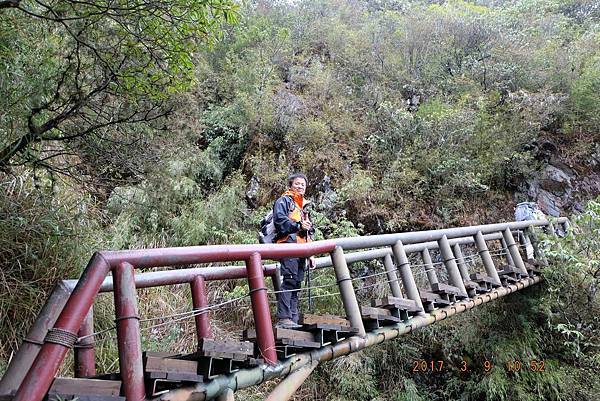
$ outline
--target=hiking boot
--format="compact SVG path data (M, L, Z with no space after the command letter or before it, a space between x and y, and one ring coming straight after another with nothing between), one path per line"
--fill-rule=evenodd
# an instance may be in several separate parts
M279 319L275 326L276 328L291 329L295 329L303 327L290 319Z

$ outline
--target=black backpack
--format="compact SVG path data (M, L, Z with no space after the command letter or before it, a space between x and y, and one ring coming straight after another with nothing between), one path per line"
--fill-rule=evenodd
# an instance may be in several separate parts
M260 224L260 229L258 232L258 239L260 244L269 243L274 243L277 235L273 219L273 207L265 216L262 220ZM296 206L292 198L289 213L290 213L294 210Z

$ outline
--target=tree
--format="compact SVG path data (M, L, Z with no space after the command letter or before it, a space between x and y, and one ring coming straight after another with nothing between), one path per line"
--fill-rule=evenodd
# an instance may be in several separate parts
M78 155L77 148L83 141L93 143L108 142L114 146L137 142L143 134L142 127L158 120L169 113L168 100L171 95L188 87L192 83L194 51L202 44L210 44L219 36L223 24L234 22L237 16L237 7L232 0L141 0L125 1L101 0L92 2L73 0L28 1L9 0L0 2L0 108L0 168L6 170L15 165L31 164L53 169L72 162ZM135 130L122 128L137 123Z

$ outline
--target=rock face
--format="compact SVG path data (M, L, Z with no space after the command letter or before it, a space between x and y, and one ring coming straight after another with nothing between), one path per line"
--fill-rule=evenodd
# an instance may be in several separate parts
M515 200L520 201L535 201L543 212L550 216L556 217L574 212L578 213L583 211L585 202L600 195L600 147L596 146L596 151L586 160L579 167L578 173L557 158L557 149L553 144L543 143L538 150L537 158L544 163L544 166L535 177L526 182L526 189L522 189L522 192L515 194Z
M326 175L323 179L317 186L319 193L317 200L317 209L327 214L329 214L333 207L337 198L337 194L331 187L331 178Z
M251 179L246 191L246 199L248 203L251 207L256 208L257 206L257 195L260 189L260 182L258 178L254 176Z
M568 208L572 200L573 188L572 182L574 177L571 172L567 172L555 166L548 164L541 172L539 176L529 181L527 195L529 199L536 201L541 210L548 215L556 217L560 216L562 211Z

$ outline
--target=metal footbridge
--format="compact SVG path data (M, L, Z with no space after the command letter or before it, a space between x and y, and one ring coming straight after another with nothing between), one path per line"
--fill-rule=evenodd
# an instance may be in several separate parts
M0 400L21 401L61 400L95 401L190 400L233 400L237 390L277 378L283 378L266 399L287 401L318 364L387 341L542 281L540 266L546 262L538 247L537 232L556 233L556 229L568 230L568 219L561 218L553 221L538 220L326 240L303 244L222 245L119 251L104 251L95 253L79 279L62 281L55 288L10 364L0 383ZM143 352L137 289L175 285L189 285L193 308L185 317L195 319L196 343L190 353ZM334 297L340 307L336 314L303 314L300 320L302 327L294 330L273 327L271 304L281 290L277 263L265 264L286 257L306 258L318 255L315 271L329 273L330 283L304 288L303 292L331 289L321 296ZM253 320L236 338L214 339L209 312L232 301L208 305L210 281L246 280ZM100 293L114 293L115 324L119 371L98 373L95 366L94 302ZM374 273L352 274L349 265L365 261L381 270ZM57 377L65 358L73 351L74 377ZM153 268L163 268L158 271L143 271Z

